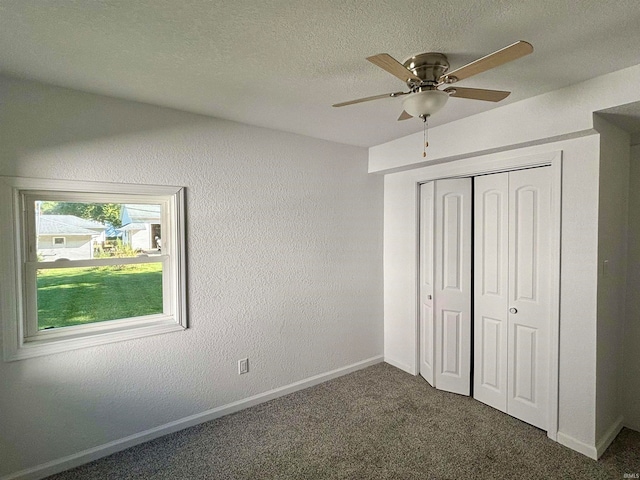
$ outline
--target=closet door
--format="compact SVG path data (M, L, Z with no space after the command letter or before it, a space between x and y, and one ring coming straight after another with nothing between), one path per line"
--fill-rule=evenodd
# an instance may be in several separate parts
M434 295L435 351L435 383L438 389L466 395L470 395L471 297L471 243L472 237L471 178L439 180L435 182L435 272Z
M504 412L507 412L507 345L509 252L508 248L509 236L509 173L499 173L474 178L474 379L474 398Z
M434 344L435 334L433 318L433 304L434 252L434 182L429 182L420 186L420 260L419 266L420 276L420 373L431 386L435 386L434 377Z
M550 203L550 168L537 168L509 173L510 233L509 264L508 363L508 390L507 413L533 425L546 430L547 424L548 342L550 310L549 267L550 243L549 233Z
M474 398L535 426L546 430L548 369L548 337L550 313L550 290L548 285L550 244L549 230L550 202L550 168L536 168L475 178L474 273Z

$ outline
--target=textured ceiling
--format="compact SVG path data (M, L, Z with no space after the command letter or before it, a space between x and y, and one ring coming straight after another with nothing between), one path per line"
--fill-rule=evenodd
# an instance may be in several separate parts
M417 52L436 51L448 54L452 69L522 39L534 44L534 54L461 82L461 86L502 89L514 92L502 105L640 63L640 5L637 0L538 0L534 1L476 0L427 1L301 0L294 1L260 0L211 1L205 0L131 0L110 1L66 0L0 0L0 72L85 91L156 104L359 146L371 146L421 130L420 120L395 121L402 110L401 100L391 98L334 109L332 103L404 89L401 81L366 61L365 57L385 51L401 61ZM497 106L491 103L453 98L431 121L431 126L445 123Z

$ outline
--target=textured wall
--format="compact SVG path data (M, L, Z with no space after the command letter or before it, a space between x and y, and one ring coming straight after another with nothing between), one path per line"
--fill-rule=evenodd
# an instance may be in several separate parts
M599 170L599 139L597 135L557 143L563 150L561 231L560 339L559 354L559 397L558 420L559 440L565 444L569 441L571 448L583 448L592 452L595 446L596 361L597 257L598 188Z
M619 397L619 378L623 370L623 334L625 315L625 303L627 291L628 186L629 178L629 134L594 114L594 123L600 134L599 202L598 241L598 288L597 355L596 442L601 441L622 419L622 407Z
M621 397L624 403L623 408L626 425L640 431L640 381L640 292L638 288L640 284L640 214L640 191L637 187L640 183L640 144L631 148L631 154L629 184L629 226L628 247L626 321L624 329L624 367L620 381Z
M0 476L61 457L381 354L382 350L382 177L367 175L367 150L240 124L0 77L0 174L52 178L187 186L188 287L190 328L184 331L9 363L0 363ZM248 375L237 376L237 359L248 356L251 369Z

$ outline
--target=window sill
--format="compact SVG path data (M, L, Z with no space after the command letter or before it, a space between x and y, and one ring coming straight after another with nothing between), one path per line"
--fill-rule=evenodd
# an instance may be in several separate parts
M102 332L89 331L85 333L78 333L73 336L52 338L46 338L46 336L27 339L18 346L17 350L11 351L5 350L4 361L11 361L19 360L68 351L89 347L161 334L185 330L184 326L177 324L171 317L167 317L149 324L132 326L126 328L108 329Z

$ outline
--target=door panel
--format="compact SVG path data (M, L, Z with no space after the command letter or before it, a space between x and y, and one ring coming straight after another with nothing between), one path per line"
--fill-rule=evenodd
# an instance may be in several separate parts
M550 207L550 168L537 168L509 173L510 209L509 213L510 235L509 264L510 273L508 327L508 388L507 413L545 430L547 426L548 339L550 312L550 293L548 284L550 247L549 229Z
M499 173L474 178L474 348L474 398L504 412L507 407L507 322L508 300L508 201L509 173Z
M442 344L447 347L442 349L442 353L441 370L442 374L451 375L458 377L461 375L461 362L460 355L462 350L461 339L461 312L442 310L442 333L443 337Z
M420 373L430 385L435 386L434 377L434 350L435 338L433 314L434 243L434 182L421 185L420 190L420 263L419 267L420 279Z
M539 359L537 357L537 330L521 325L516 325L514 333L514 362L513 369L514 387L513 394L514 398L535 405L537 400L536 389L536 366Z
M515 267L514 298L518 300L535 300L536 296L537 275L536 262L536 249L538 245L536 231L539 213L537 210L539 202L539 193L538 189L528 184L514 191L513 197L515 200L514 207L516 215L516 223L512 224L514 242L513 246L514 250Z
M481 330L479 334L481 338L480 346L482 349L481 362L478 366L479 385L485 388L488 388L495 392L500 393L505 383L502 378L502 373L504 369L501 363L500 346L502 342L503 321L487 317L482 317L480 323Z
M464 245L460 241L461 233L463 229L462 220L463 196L459 193L455 192L453 193L448 193L442 196L442 216L441 218L443 227L442 232L442 276L441 289L459 293L462 287L461 266Z
M441 180L435 181L435 250L434 265L435 269L434 308L435 334L435 352L436 364L434 380L437 388L455 393L470 395L471 293L471 214L471 178Z

